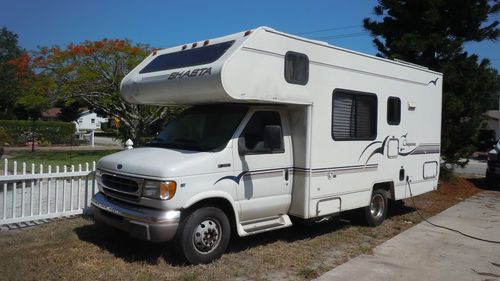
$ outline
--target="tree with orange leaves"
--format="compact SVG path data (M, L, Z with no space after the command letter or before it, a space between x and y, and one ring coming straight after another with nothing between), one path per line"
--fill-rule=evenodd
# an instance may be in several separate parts
M137 144L141 144L163 125L172 112L169 108L163 107L129 104L120 97L120 84L123 77L144 59L151 50L148 45L133 44L128 40L113 39L115 40L104 39L99 41L86 41L80 44L70 44L64 48L56 46L50 48L43 47L32 53L30 64L37 74L35 86L38 93L45 93L51 101L62 100L70 101L75 100L82 101L95 111L103 115L117 117L120 121L119 136L123 140L130 138ZM25 62L20 59L19 65Z

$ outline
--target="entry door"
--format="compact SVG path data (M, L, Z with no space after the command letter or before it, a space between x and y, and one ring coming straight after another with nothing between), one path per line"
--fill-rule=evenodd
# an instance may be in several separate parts
M244 138L246 147L248 151L244 156L240 156L238 152L238 141L235 140L234 150L235 154L235 170L239 173L238 192L238 198L241 209L241 222L257 219L265 218L287 213L291 199L290 191L291 179L291 165L292 161L289 137L284 137L281 148L273 151L271 151L264 146L264 128L268 125L276 125L281 126L283 135L289 136L287 123L282 113L275 111L255 111L240 134L240 137Z

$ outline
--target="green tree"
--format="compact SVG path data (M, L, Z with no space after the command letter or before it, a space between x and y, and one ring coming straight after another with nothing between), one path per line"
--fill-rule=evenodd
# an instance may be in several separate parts
M142 144L159 129L172 114L172 110L166 107L130 104L120 97L120 84L125 75L147 56L151 50L147 45L137 44L133 45L129 40L109 40L105 39L98 41L86 41L80 44L71 44L63 48L56 46L50 48L44 47L33 53L32 65L37 71L37 83L35 92L46 93L50 100L55 101L62 100L70 104L76 101L81 102L100 114L120 119L119 137L124 141L130 137L136 144Z
M15 119L15 107L17 98L22 90L22 84L21 86L16 78L17 68L8 62L19 57L25 52L18 46L17 35L4 27L0 29L0 119Z
M444 74L443 90L442 137L442 155L446 163L455 164L466 164L460 159L467 159L474 150L474 143L484 118L484 113L491 105L500 88L498 71L492 68L488 59L480 61L476 55L471 55L464 51L464 44L471 41L496 40L500 33L497 27L498 21L488 21L489 16L499 12L500 6L499 1L477 0L381 0L374 8L376 19L365 18L363 22L365 29L369 30L374 38L373 42L379 51L378 56L393 59L400 59L425 66Z
M84 106L81 102L77 101L69 100L71 101L59 101L55 106L60 107L61 111L58 117L61 121L68 122L76 121L78 118L80 114L80 109Z

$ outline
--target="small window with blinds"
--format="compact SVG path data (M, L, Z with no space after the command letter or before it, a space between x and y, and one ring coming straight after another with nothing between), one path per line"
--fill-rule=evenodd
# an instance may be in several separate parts
M376 138L377 132L377 96L374 94L357 92L346 90L335 90L333 94L332 103L332 138L335 140L372 140Z
M285 79L288 83L301 85L305 85L308 83L309 73L309 60L306 54L299 53L290 51L285 54L285 72L284 70Z

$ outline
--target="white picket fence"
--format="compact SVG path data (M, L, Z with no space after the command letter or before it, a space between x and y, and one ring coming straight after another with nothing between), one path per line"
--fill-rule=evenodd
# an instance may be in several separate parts
M19 168L18 163L14 160L10 168L8 159L5 159L3 175L0 175L0 225L10 224L67 216L81 214L89 208L91 197L97 190L95 175L95 162L92 162L90 167L89 163L79 164L75 170L74 164L70 167L63 167L55 166L54 171L50 165L45 168L41 163L37 170L35 164L31 164L31 168L28 172L26 163L24 161Z

